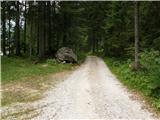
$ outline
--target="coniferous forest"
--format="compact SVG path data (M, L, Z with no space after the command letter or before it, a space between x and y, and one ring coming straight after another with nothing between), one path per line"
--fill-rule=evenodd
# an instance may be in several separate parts
M60 47L65 46L71 47L74 51L79 52L85 52L102 53L105 55L117 56L117 57L129 55L133 56L134 48L134 6L135 8L134 2L85 2L76 1L72 2L44 1L40 2L26 1L19 2L19 1L7 1L5 2L1 2L2 34L1 36L2 40L2 50L4 55L18 55L16 56L25 55L30 57L35 56L42 58L49 55L53 55ZM159 14L160 2L140 2L139 9L139 41L140 49L138 50L142 51L147 48L158 50L160 50L160 42L159 38L160 34L159 28L160 24L160 16Z
M1 1L1 50L3 54L1 57L2 61L2 85L5 85L14 81L21 81L21 78L36 75L44 75L44 70L48 74L54 71L58 72L67 69L72 69L72 67L77 65L63 64L57 63L55 54L60 48L65 47L71 48L77 56L79 65L88 55L94 55L103 58L105 62L111 70L117 77L120 81L130 89L135 90L143 94L144 98L158 111L160 110L160 2L158 1L106 1L28 1L23 0L19 1ZM6 94L2 100L2 105L5 105L12 102L11 101ZM47 67L41 68L39 67L44 63L49 65ZM17 98L15 101L21 99Z

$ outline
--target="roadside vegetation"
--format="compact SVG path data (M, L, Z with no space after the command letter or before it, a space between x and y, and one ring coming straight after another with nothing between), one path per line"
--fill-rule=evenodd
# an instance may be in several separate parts
M3 58L2 56L2 74L1 72L2 80L2 84L8 83L14 81L20 80L24 78L25 77L37 76L46 75L50 73L54 73L63 71L64 70L70 69L75 65L69 64L63 64L57 63L55 59L48 59L40 63L36 63L28 58L16 57L8 57L4 56Z
M160 111L160 53L159 51L155 51L151 50L150 51L146 51L142 52L140 57L141 69L140 69L137 71L133 70L132 65L132 59L126 59L110 58L106 58L105 61L114 74L118 77L117 78L121 80L121 82L129 88L133 90L137 90L144 94L145 98L147 98L148 101Z
M4 56L6 57L2 57L2 70L1 74L2 90L3 88L2 95L2 106L7 105L14 103L21 102L28 102L38 100L40 97L41 99L42 92L46 90L50 85L54 86L56 83L60 81L58 78L58 76L54 77L54 75L58 74L59 71L62 76L64 75L65 77L65 75L62 71L70 70L74 68L76 66L72 64L63 64L57 63L55 59L47 59L40 63L35 63L35 61L33 61L27 58L17 57L8 57Z

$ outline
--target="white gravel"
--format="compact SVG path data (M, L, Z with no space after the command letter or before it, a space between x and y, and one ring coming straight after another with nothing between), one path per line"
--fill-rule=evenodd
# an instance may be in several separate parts
M72 73L67 79L60 83L56 85L56 89L55 87L46 92L43 99L32 104L32 106L35 106L40 113L37 117L31 118L34 120L41 120L62 119L156 119L153 117L153 113L151 113L146 109L144 107L143 102L137 100L133 100L130 96L134 96L134 94L129 92L113 75L103 61L99 58L90 56L83 65Z

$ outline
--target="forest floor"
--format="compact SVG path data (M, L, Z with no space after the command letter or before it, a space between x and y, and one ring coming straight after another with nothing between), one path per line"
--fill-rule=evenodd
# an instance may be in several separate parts
M143 99L142 99L136 94L130 91L120 83L114 75L110 71L104 62L99 57L90 56L81 66L71 73L66 75L60 73L58 78L62 80L53 86L50 82L50 87L44 94L42 98L36 101L25 103L15 104L2 108L2 118L6 120L7 119L30 119L39 120L62 119L74 119L76 118L81 119L85 118L86 119L154 119L158 118L154 112L148 106Z

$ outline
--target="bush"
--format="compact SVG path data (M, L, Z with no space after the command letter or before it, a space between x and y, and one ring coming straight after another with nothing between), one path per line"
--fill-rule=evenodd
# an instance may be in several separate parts
M141 62L145 68L147 68L149 70L155 70L159 69L160 63L160 52L158 51L152 51L154 50L149 51L145 50L147 51L142 52L140 58L141 56Z
M54 65L58 63L56 60L57 59L48 59L47 58L46 63L50 65Z
M120 80L131 89L136 89L142 92L144 95L149 97L150 98L151 98L153 104L160 110L160 52L158 51L151 50L149 51L145 51L141 53L140 57L140 61L142 65L145 69L141 69L137 71L133 71L129 66L132 62L133 60L130 59L126 60L119 60L111 58L107 58L106 61L109 66L113 72L114 73L116 74L119 79Z
M160 52L158 51L150 50L152 51L144 51L141 55L141 61L143 65L147 70L148 75L150 79L149 83L148 81L148 87L147 85L148 89L150 89L152 91L151 94L152 95L155 97L156 97L160 98Z

